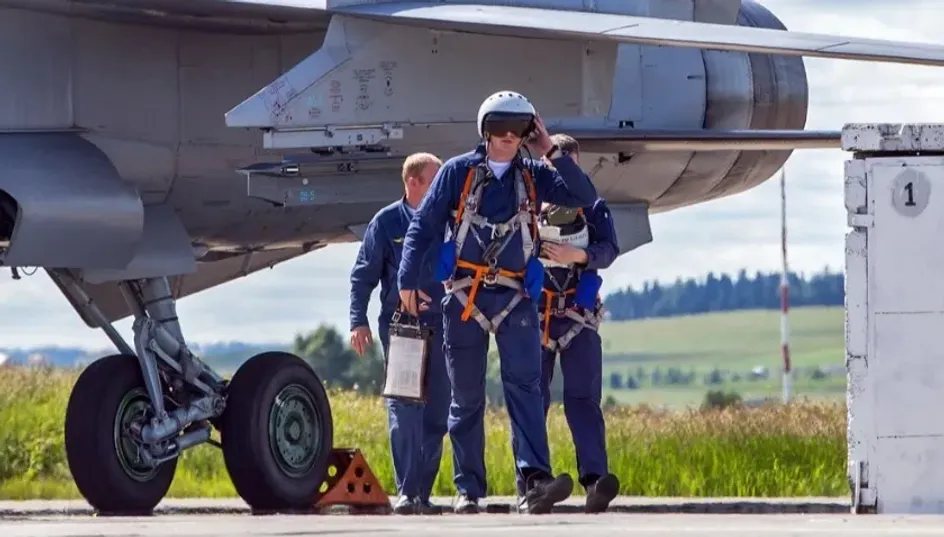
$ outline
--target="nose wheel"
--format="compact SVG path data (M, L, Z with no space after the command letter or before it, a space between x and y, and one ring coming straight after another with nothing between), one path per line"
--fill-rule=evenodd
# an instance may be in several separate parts
M333 425L329 401L321 380L308 364L294 355L283 352L268 352L252 357L239 368L227 388L227 405L220 422L224 460L236 492L255 510L309 510L319 499L333 444Z

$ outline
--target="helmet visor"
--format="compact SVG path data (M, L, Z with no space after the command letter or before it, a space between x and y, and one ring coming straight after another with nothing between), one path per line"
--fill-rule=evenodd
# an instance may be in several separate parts
M483 128L485 134L499 137L504 136L509 133L517 137L522 138L530 132L533 122L533 117L528 114L491 114L484 119Z
M563 227L564 226L575 223L578 217L578 209L569 207L564 207L555 205L551 205L543 211L544 220L550 225Z

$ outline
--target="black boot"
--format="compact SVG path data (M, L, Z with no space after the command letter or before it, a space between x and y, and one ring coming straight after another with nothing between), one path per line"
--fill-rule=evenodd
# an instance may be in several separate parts
M418 513L425 515L442 515L442 508L431 503L429 499L415 498L415 502L417 506Z
M396 514L405 515L417 514L417 505L413 498L411 498L405 495L401 495L398 499L393 508L393 512Z
M601 513L606 511L611 501L618 495L620 486L618 478L611 473L601 477L585 487L587 492L585 508L585 513Z
M477 499L473 499L461 494L453 510L457 514L478 514L480 510L480 507Z
M570 475L565 473L555 477L543 472L532 476L528 480L527 492L519 502L518 513L541 514L551 513L553 505L565 500L569 497L573 489L573 481Z

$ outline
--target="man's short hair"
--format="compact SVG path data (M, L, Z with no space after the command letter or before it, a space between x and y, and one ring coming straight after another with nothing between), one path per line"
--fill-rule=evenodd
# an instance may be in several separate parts
M404 184L410 176L419 177L427 165L431 165L442 166L442 161L433 154L425 152L419 152L409 155L404 161L402 169L402 179Z
M558 146L562 153L572 154L573 153L579 153L579 143L572 137L566 134L562 134L554 134L551 138L552 142Z

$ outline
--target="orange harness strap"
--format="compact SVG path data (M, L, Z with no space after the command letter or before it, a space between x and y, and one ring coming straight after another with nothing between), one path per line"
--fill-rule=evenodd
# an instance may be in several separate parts
M475 176L475 169L473 166L469 171L465 180L463 190L462 190L458 204L457 212L455 220L457 223L461 221L465 208L465 203L467 198L470 193Z
M482 280L486 274L490 272L490 268L486 265L479 265L459 259L456 263L458 267L474 271L473 282L469 291L468 300L461 317L462 321L468 321L472 311L477 291ZM523 278L524 272L515 272L502 269L498 269L497 274L509 278Z
M575 293L576 289L571 289L567 290L563 293L561 293L544 288L542 292L546 295L545 308L543 319L543 345L547 346L550 339L549 331L551 315L551 312L553 308L553 299Z
M528 193L529 201L531 205L529 208L531 214L532 226L532 240L536 244L539 238L538 221L538 208L536 206L536 191L532 176L526 168L522 170L522 175L526 185Z

